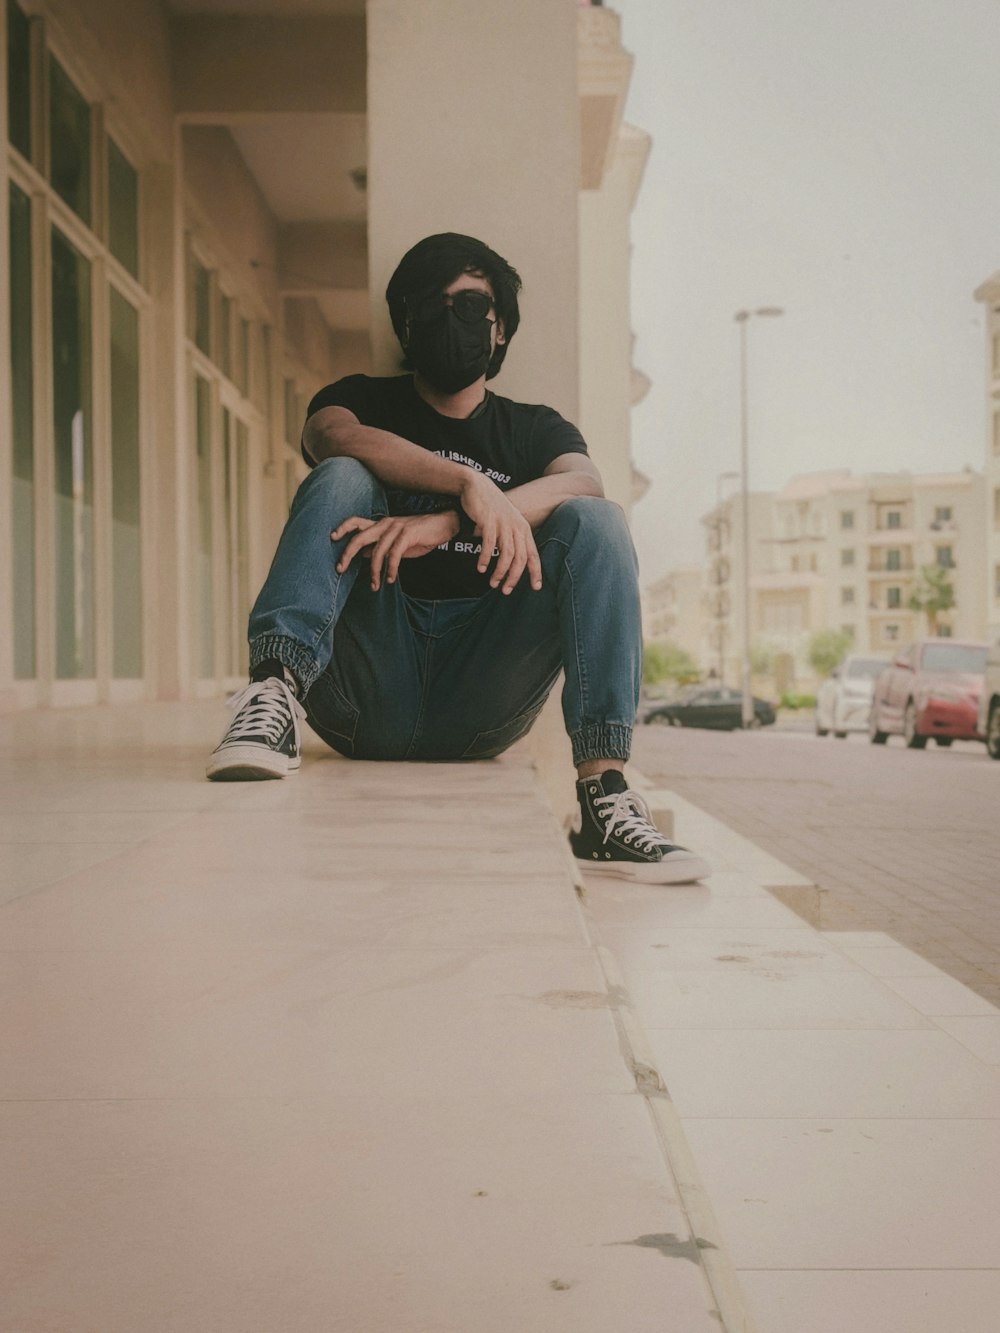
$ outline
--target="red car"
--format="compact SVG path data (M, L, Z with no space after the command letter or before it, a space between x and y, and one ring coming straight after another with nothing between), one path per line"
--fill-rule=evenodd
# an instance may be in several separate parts
M874 744L884 744L890 734L902 734L909 748L923 749L932 736L939 745L947 746L955 739L983 739L977 728L977 716L988 652L988 644L947 638L930 638L917 641L897 657L876 679L869 723L869 739Z

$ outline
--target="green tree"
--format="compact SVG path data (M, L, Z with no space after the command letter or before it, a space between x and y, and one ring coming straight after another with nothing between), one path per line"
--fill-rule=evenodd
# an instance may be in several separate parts
M840 630L823 630L815 632L810 638L808 649L808 660L818 675L827 675L839 664L850 649L852 642L851 636Z
M908 601L909 609L926 614L929 634L934 635L938 634L938 617L943 613L953 608L955 604L954 588L948 568L932 564L923 567L915 588Z
M643 682L648 685L655 684L668 680L673 680L681 684L699 680L700 672L696 664L686 651L673 643L645 643L643 654Z

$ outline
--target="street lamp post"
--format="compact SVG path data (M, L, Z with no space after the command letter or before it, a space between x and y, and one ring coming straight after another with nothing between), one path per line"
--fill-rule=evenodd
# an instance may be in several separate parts
M750 518L747 335L748 321L754 317L776 317L785 314L780 307L763 307L752 311L744 309L735 312L734 317L740 328L740 457L743 581L743 633L741 682L742 690L742 723L745 729L753 724L754 717L751 677L750 639L751 635L750 616Z
M722 549L722 531L723 527L722 506L722 494L724 481L739 480L740 474L735 471L725 471L717 474L715 519L716 547L715 610L718 657L718 677L720 686L725 683L725 646L727 613L722 610L722 579L721 574L723 566Z

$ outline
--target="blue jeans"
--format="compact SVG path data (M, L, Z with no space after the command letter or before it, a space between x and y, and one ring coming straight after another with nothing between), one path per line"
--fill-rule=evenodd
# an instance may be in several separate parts
M622 510L611 502L591 496L561 503L534 533L543 569L543 588L534 592L524 577L508 597L493 589L478 598L429 601L408 597L398 581L372 592L361 556L341 575L335 566L347 538L332 544L329 533L353 514L376 519L388 513L382 484L358 460L342 457L321 461L299 488L267 578L252 611L249 626L251 668L272 659L284 663L299 680L309 724L332 748L349 757L394 760L476 759L496 756L528 732L560 673L565 668L562 706L575 760L628 757L641 675L641 631L636 559Z

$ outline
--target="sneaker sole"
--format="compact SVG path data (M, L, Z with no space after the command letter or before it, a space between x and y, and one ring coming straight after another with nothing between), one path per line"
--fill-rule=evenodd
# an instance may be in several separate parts
M301 760L256 745L228 746L213 756L206 770L208 780L223 781L243 781L277 779L282 778L299 768Z
M710 867L702 860L695 858L672 864L668 862L600 862L576 857L575 861L582 871L651 884L684 884L697 882L708 877L711 873Z

